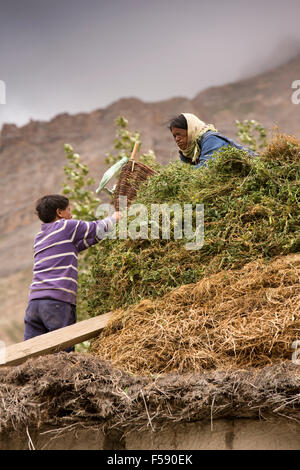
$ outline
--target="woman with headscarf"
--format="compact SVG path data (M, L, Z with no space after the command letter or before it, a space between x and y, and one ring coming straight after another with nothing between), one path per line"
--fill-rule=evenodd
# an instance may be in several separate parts
M238 144L231 139L219 133L215 127L211 124L206 124L193 114L189 113L183 113L170 121L169 128L179 149L180 159L184 162L190 164L195 168L206 165L207 161L212 158L214 152L224 147L231 146L247 151L251 155L255 156L254 152Z

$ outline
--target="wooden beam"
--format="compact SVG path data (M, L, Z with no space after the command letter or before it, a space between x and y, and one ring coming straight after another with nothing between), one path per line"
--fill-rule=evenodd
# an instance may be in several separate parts
M6 366L17 365L25 361L30 358L42 355L53 353L75 345L82 342L97 336L104 328L112 316L112 312L108 312L108 313L86 320L81 321L73 325L62 328L7 347L4 356L4 361L1 362L0 366Z

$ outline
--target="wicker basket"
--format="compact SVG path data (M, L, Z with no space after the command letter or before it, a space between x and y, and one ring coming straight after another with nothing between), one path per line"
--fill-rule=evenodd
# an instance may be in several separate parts
M119 196L127 196L127 207L129 207L136 197L139 188L141 184L151 176L158 173L146 165L134 160L135 154L135 150L132 155L130 160L122 167L121 173L116 187L114 192L113 203L117 212L119 209Z

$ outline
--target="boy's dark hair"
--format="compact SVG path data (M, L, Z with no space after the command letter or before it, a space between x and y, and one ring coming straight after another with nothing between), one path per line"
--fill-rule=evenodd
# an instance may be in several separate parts
M182 114L179 115L173 118L169 121L169 128L171 131L173 127L180 128L178 129L183 129L187 130L187 122L185 116Z
M37 201L36 206L36 212L41 221L45 223L49 223L54 221L57 215L57 209L61 209L64 210L68 207L69 203L69 199L65 196L54 194L56 195L48 195L44 196Z

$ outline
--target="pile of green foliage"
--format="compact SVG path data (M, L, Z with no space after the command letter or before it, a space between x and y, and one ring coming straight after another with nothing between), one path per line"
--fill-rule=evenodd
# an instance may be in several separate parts
M223 270L239 268L254 259L263 258L269 260L276 256L300 251L299 197L300 155L300 141L293 137L279 134L258 157L253 158L246 152L228 147L215 154L215 158L205 167L194 170L191 166L180 163L171 163L166 166L156 167L158 174L148 180L139 191L136 203L141 203L148 207L152 204L197 204L204 204L204 246L198 250L186 250L187 239L154 240L110 239L102 241L94 250L89 263L89 274L83 281L81 290L89 317L120 308L125 308L138 302L142 299L154 299L181 285L195 282L209 275Z

